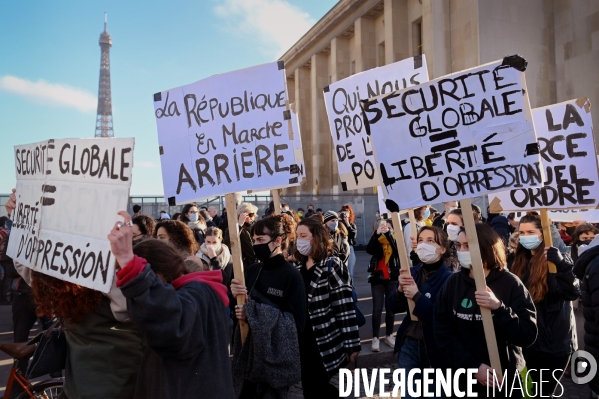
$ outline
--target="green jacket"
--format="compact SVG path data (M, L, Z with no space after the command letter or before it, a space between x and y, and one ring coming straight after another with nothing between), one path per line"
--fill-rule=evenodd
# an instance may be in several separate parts
M115 320L110 308L110 300L104 296L96 312L85 316L81 324L65 326L68 350L65 372L64 390L69 399L133 399L137 376L144 349L140 334L135 326L130 323L122 323Z

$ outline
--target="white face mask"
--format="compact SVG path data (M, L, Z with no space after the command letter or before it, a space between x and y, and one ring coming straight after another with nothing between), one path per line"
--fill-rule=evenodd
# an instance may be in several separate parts
M309 256L310 255L312 251L311 240L301 239L297 239L296 242L296 247L299 253L305 256Z
M416 252L419 258L424 264L429 264L433 263L438 260L439 256L436 252L437 248L435 246L425 243L419 243L417 247Z
M469 251L459 251L458 250L457 255L459 262L462 267L467 269L471 269L472 265L471 256Z
M452 212L454 210L459 209L456 207L450 207L448 212L446 213L448 214Z
M459 233L460 233L461 227L449 224L448 226L447 224L447 231L449 240L453 241L457 241Z

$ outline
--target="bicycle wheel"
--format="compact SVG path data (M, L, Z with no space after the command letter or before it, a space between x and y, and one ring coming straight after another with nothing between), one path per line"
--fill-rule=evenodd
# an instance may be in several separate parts
M32 390L36 399L57 399L62 392L63 386L63 381L47 381L49 382L44 382L33 385ZM30 397L27 393L23 393L17 398L22 399L30 399Z

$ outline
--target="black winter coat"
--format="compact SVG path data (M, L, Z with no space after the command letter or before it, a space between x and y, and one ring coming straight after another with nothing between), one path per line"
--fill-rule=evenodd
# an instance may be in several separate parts
M525 354L530 353L536 356L563 356L573 353L577 348L576 324L571 301L578 299L581 294L572 271L572 265L568 258L557 264L557 273L548 273L547 277L548 291L543 300L535 304L537 315L538 335L534 344L525 350ZM527 278L523 277L523 282L527 285Z
M578 259L574 267L574 274L580 279L581 285L581 301L583 306L584 324L584 335L585 351L591 353L595 358L599 360L599 245L585 251ZM594 392L599 392L599 372L589 384L591 388Z
M384 258L383 248L381 243L377 240L381 235L376 233L372 235L365 251L372 256L368 269L370 273L374 272L376 269L379 261ZM385 235L391 246L393 252L388 264L389 268L390 280L396 281L398 279L400 272L400 262L397 244L391 233L387 232Z
M469 269L464 269L450 276L435 303L434 328L434 336L441 354L448 362L448 366L455 370L459 368L478 368L482 363L490 365L480 309L475 299L475 281L469 275ZM528 291L518 277L506 270L492 269L486 279L487 285L502 303L498 309L492 311L493 321L502 369L513 375L516 370L522 370L525 364L521 348L530 346L535 340L537 331L535 307Z

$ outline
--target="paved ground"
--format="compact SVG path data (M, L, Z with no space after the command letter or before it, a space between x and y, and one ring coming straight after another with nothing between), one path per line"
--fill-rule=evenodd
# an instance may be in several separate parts
M372 338L372 329L371 322L372 304L370 286L366 281L367 275L366 270L370 256L358 250L355 275L354 276L355 286L359 299L360 308L366 317L367 321L366 325L360 329L360 336L362 343L362 352L359 357L358 364L360 368L367 368L370 374L373 368L393 368L395 363L392 354L392 349L381 343L381 352L376 354L370 352L370 345ZM0 306L0 343L12 342L12 316L10 306ZM590 391L587 385L580 386L573 383L571 379L564 377L561 382L564 386L565 393L561 398L570 399L589 399ZM0 352L0 394L3 393L12 362L5 354ZM579 336L579 345L584 345L582 341L582 313L577 310L576 314ZM302 398L300 383L290 391L290 399ZM405 314L395 316L395 332ZM35 326L31 333L32 338L39 330L39 326ZM334 377L332 381L338 385L338 377ZM381 326L381 333L384 334L384 326ZM361 397L366 397L364 392L361 392ZM378 380L376 385L378 393Z

